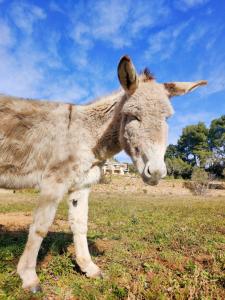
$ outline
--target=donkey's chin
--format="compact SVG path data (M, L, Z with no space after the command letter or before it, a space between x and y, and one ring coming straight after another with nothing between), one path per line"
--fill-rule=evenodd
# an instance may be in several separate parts
M142 179L144 182L145 183L152 186L158 185L160 179L157 178L153 179L147 178L146 176L142 176Z

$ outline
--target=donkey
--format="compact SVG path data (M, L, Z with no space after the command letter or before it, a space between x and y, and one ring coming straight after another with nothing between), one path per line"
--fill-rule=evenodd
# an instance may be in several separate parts
M167 135L168 127L165 120L173 114L173 110L169 100L173 96L185 94L200 86L205 85L207 81L187 82L157 83L153 76L147 69L138 76L132 62L128 56L123 56L120 61L118 67L118 76L122 89L86 106L77 106L70 104L29 100L8 96L0 95L0 186L15 189L33 187L40 189L39 199L29 231L28 239L23 253L18 264L17 271L23 282L23 288L36 292L41 289L36 272L36 264L38 252L43 239L46 235L55 215L57 207L64 194L68 192L69 220L74 238L76 260L81 270L89 277L98 277L102 275L101 270L92 260L88 248L87 237L88 205L88 198L91 185L98 182L101 175L101 167L106 159L123 150L129 155L145 183L155 186L166 173L166 167L164 161L164 156L167 144Z

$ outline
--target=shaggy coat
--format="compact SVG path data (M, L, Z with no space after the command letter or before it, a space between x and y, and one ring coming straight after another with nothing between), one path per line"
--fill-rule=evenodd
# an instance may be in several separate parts
M0 186L15 189L33 187L40 189L40 196L34 215L34 220L30 227L28 239L24 252L20 259L17 270L23 282L23 287L35 292L41 289L35 269L38 252L42 241L53 221L58 204L63 197L65 193L69 193L68 201L69 207L69 220L74 236L76 260L81 269L89 277L101 276L101 271L93 262L89 254L86 235L87 234L88 198L90 186L99 180L101 173L101 167L105 160L124 149L131 158L144 181L148 184L157 184L160 178L166 176L166 170L164 159L167 142L167 127L166 120L173 112L169 97L184 94L207 82L203 81L191 83L181 82L161 84L156 82L151 73L146 70L138 76L129 57L125 56L120 61L118 67L118 76L123 89L86 106L77 106L69 104L30 100L0 95Z

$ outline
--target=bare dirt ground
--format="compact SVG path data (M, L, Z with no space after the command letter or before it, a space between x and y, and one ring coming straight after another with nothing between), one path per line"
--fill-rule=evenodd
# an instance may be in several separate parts
M0 213L0 230L10 230L18 230L18 228L23 229L28 229L29 226L32 222L32 213L20 212L14 212L10 213ZM69 226L67 221L66 220L62 220L56 219L51 227L51 231L57 231L61 230L65 231L69 231Z
M94 186L93 191L96 192L110 193L114 192L140 193L144 193L155 196L169 196L167 195L175 196L179 196L192 195L191 191L184 187L184 180L161 180L157 186L152 186L145 184L139 176L134 176L130 175L128 176L119 176L113 177L112 182L109 184L104 185L104 184L98 185L100 184ZM218 196L225 197L225 190L208 190L206 196L209 197L214 196Z

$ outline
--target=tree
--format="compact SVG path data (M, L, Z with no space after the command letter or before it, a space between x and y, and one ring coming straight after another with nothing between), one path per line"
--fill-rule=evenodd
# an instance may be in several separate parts
M209 172L214 174L219 177L225 177L225 114L219 118L215 119L211 122L209 130L204 123L200 122L196 125L187 126L183 129L182 134L179 139L177 145L170 144L167 149L165 156L168 170L168 175L173 175L174 177L181 176L184 178L190 177L193 167L199 167L206 170ZM189 164L190 168L187 167Z
M225 156L225 115L224 115L217 119L214 119L211 123L209 131L209 141L210 149L215 152L219 155L224 158Z
M184 161L180 158L167 158L166 160L167 172L169 176L173 176L174 178L178 178L182 177L184 179L190 178L191 176L192 170L192 166L188 163Z
M170 159L179 157L179 153L177 145L169 144L166 151L165 158L165 159L170 158Z
M208 142L208 135L209 131L206 126L203 122L199 122L197 125L193 125L187 126L183 129L182 134L178 141L178 151L181 155L181 158L185 161L189 163L193 166L203 166L212 153L211 153Z
M225 115L224 115L219 118L213 120L211 123L209 131L209 145L212 152L213 150L213 158L209 167L209 171L219 177L222 177L225 171Z

